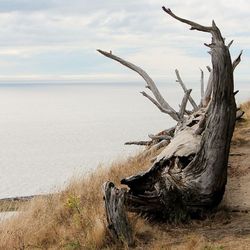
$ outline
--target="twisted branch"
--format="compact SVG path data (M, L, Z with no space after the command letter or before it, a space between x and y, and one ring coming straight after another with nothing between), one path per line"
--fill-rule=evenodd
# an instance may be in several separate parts
M243 50L241 50L240 54L238 56L233 62L232 65L234 71L235 69L241 61L241 56L243 52Z
M181 86L185 94L189 91L188 90L185 85L181 78L178 70L176 68L175 72L177 77L177 81ZM198 111L198 107L197 105L193 99L190 95L188 95L188 99L193 107L195 112L197 109Z
M169 114L174 120L178 121L180 120L179 117L178 113L170 106L162 96L159 91L154 82L151 78L144 70L137 66L117 56L116 56L110 52L103 51L99 49L97 51L107 57L119 62L120 63L125 66L136 72L145 80L147 84L146 87L149 88L155 97L155 99L153 103L156 105L156 100L158 103L158 107L160 106L163 111L162 112ZM152 101L153 98L148 98L146 95L142 94L145 96ZM166 111L168 112L163 112Z

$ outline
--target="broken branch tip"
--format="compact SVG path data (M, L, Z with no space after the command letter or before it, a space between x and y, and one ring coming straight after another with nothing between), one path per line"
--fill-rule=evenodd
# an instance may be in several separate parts
M162 6L162 9L166 12L168 13L171 12L171 9L169 8L164 7L166 6Z

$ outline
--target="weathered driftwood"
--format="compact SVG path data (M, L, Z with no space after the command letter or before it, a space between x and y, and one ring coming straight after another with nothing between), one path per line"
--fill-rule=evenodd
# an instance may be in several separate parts
M125 145L134 145L145 146L149 146L151 143L151 141L128 141L130 142L125 142Z
M214 21L211 26L205 26L177 16L169 9L162 7L168 15L181 22L190 25L190 29L210 33L212 37L212 44L205 44L210 50L212 65L212 69L208 68L210 74L207 85L206 91L204 91L203 72L201 76L201 103L198 107L190 97L190 90L183 86L183 82L180 77L178 71L176 71L177 78L185 93L179 112L175 111L162 97L153 81L144 70L108 52L97 50L102 54L125 65L140 74L145 80L155 99L143 92L143 95L153 102L161 111L169 115L178 122L175 128L171 130L171 140L156 158L148 170L139 174L121 180L122 184L127 185L130 189L116 189L112 183L106 184L105 197L110 196L110 188L115 189L116 199L105 199L105 203L109 226L111 223L116 238L121 237L131 244L133 240L125 210L135 212L149 216L163 218L169 221L176 220L185 220L191 217L199 217L217 207L223 196L227 179L227 173L229 150L236 118L236 108L234 96L234 90L233 71L240 61L240 56L232 63L229 50L232 42L227 45ZM185 110L188 99L195 109L190 113ZM120 209L125 211L118 213ZM159 143L168 142L164 140ZM114 225L123 225L122 227Z
M124 202L125 198L125 194L126 190L124 189L119 190L115 187L113 183L109 182L105 182L103 186L103 189L105 204L106 213L107 217L108 227L113 238L119 240L123 242L126 241L129 245L133 245L133 242L132 231L124 208L125 204Z
M150 134L149 136L148 134L149 138L151 138L153 140L171 140L172 137L168 135L154 135Z
M202 69L200 69L201 73L201 101L203 99L205 94L204 89L204 73Z
M236 115L236 120L241 119L239 118L243 118L242 117L245 113L245 112L241 110L237 110Z
M154 145L159 143L160 141L165 140L170 141L172 137L170 135L166 134L160 134L154 135L151 134L147 136L152 140L150 141L133 141L125 142L125 145L132 145L143 146L147 146L151 148Z
M185 94L186 94L190 91L191 93L191 90L188 90L185 85L181 78L178 70L176 68L175 72L177 77L177 80L176 80L181 86ZM193 107L194 110L197 110L198 108L198 107L194 100L190 95L189 93L188 98L188 99Z
M112 54L113 53L103 51L98 49L97 51L106 56L112 59L117 61L127 67L133 70L143 77L142 78L146 81L146 88L147 88L151 91L155 98L155 99L147 94L145 96L145 92L142 92L143 95L151 101L163 112L171 116L174 120L179 121L180 119L178 114L166 101L162 96L154 82L151 78L144 70L137 66L127 61L126 61L119 57Z
M161 140L161 141L153 145L149 148L145 149L138 157L140 158L138 159L143 159L147 157L152 155L159 150L167 146L170 142L170 140ZM157 157L155 157L151 159L151 162L154 162L156 158Z
M243 52L243 50L241 50L240 54L238 56L234 61L232 66L233 68L234 71L236 67L237 67L241 60L241 56Z

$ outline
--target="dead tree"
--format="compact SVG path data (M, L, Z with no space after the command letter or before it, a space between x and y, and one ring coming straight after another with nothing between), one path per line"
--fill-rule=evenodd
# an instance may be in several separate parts
M233 71L240 61L241 52L236 60L232 63L229 48L232 42L226 45L219 29L213 21L211 26L205 26L177 16L169 9L163 7L164 12L175 19L190 26L192 30L210 33L212 37L212 42L205 45L210 49L212 68L208 67L210 75L205 92L203 71L201 75L201 101L198 106L191 96L191 90L187 89L182 80L177 69L176 71L177 81L184 90L184 96L179 111L174 110L161 95L156 85L146 72L137 66L111 53L98 50L103 55L117 61L141 75L146 83L146 87L150 90L154 97L145 92L141 93L154 104L160 111L169 115L177 122L176 128L172 128L171 133L166 133L160 139L160 135L150 137L167 141L168 143L163 144L165 148L157 157L150 168L145 172L121 180L121 183L127 185L129 189L118 189L112 182L106 182L103 187L107 216L110 230L115 238L126 240L129 244L133 244L133 237L125 211L135 212L152 217L158 217L170 221L176 220L184 221L188 218L200 216L209 212L218 206L223 197L227 180L227 172L229 151L236 118L236 108L234 94L234 86ZM193 111L187 112L186 106L188 101L192 104Z

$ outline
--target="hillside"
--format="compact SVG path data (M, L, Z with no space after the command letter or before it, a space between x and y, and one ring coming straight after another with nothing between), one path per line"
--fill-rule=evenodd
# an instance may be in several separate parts
M104 181L110 180L115 181L117 185L122 177L130 175L148 167L151 159L154 155L143 158L138 155L122 161L117 161L107 168L103 166L91 175L81 180L73 180L66 190L60 193L36 198L21 205L19 209L19 215L0 224L0 249L102 249L121 249L125 247L115 245L111 242L108 233L105 228L105 218L101 190L101 186ZM249 249L250 245L250 149L250 102L242 104L242 109L246 112L243 119L237 123L231 148L229 174L228 182L224 199L218 211L203 221L193 221L184 225L172 225L156 222L149 222L131 213L136 239L136 249Z

